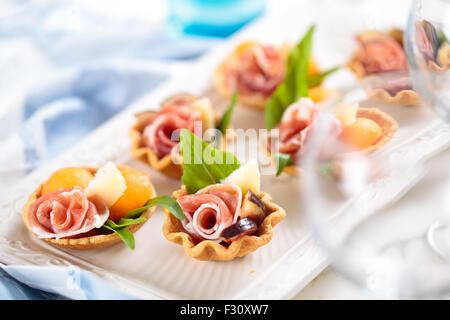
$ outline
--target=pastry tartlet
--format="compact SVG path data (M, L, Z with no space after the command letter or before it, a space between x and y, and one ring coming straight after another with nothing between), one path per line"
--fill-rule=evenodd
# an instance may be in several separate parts
M227 247L223 244L209 240L198 241L184 229L182 223L169 212L165 209L166 217L163 226L163 233L167 240L183 246L185 253L189 256L198 260L206 261L211 260L223 260L221 261L231 260L237 257L243 257L268 243L272 240L275 226L285 218L286 214L282 208L273 202L271 196L263 192L256 194L264 205L267 212L265 217L258 227L257 232L251 235L245 235L233 241ZM183 188L173 193L173 198L177 199L182 196L187 195L187 189Z
M130 130L129 134L131 139L131 154L134 158L143 162L149 165L154 169L172 178L180 178L183 174L180 155L177 149L178 142L172 140L170 136L175 130L187 127L191 131L195 130L195 121L201 121L201 133L207 130L215 127L220 120L213 110L209 99L196 97L190 94L177 94L162 103L160 111L148 111L140 113L136 115L136 122ZM221 139L218 143L220 148L226 147L226 134L222 134ZM161 136L166 136L162 139L153 139L152 135L156 137ZM163 133L160 136L158 130ZM164 146L158 150L160 145ZM160 126L154 129L153 126ZM159 120L160 124L155 123ZM161 121L162 117L166 117Z
M274 226L284 219L286 213L282 208L273 202L270 195L260 190L260 177L259 166L255 159L241 166L232 153L220 151L195 136L186 130L182 130L180 138L181 151L183 156L183 173L181 189L174 192L172 196L179 205L184 215L181 219L165 209L166 216L163 226L163 233L166 239L182 246L187 255L198 260L231 260L238 257L242 257L256 250L272 240ZM214 161L211 162L208 155L212 155ZM185 154L184 150L192 150ZM196 150L196 146L203 146Z
M347 62L347 66L355 75L360 80L365 79L369 84L366 90L369 98L378 101L387 103L394 106L406 106L420 104L420 96L413 90L408 76L404 76L407 72L407 67L406 58L403 47L403 30L394 29L386 33L374 30L365 31L356 37L360 47L353 54L352 58ZM386 81L383 74L394 74L397 73L403 74L400 78L392 81ZM370 79L366 78L370 75Z
M302 169L297 165L301 160L305 147L318 119L328 124L329 134L322 142L326 145L320 147L319 156L325 159L334 158L345 153L352 153L369 154L379 149L389 142L398 129L398 123L387 114L376 108L361 109L355 104L341 104L335 111L334 115L320 113L316 105L309 98L302 98L296 103L287 108L280 123L275 129L279 129L279 153L289 155L291 162L284 167L282 171L294 176L300 175ZM272 161L272 165L278 166L271 152L272 139L276 138L272 137L271 132L267 138L264 149Z
M418 63L425 63L429 70L436 72L442 72L448 70L450 67L450 44L443 31L425 19L416 23L414 33L416 42L416 46L420 54L423 61Z
M27 229L40 239L59 247L76 250L84 250L108 246L120 242L121 238L118 233L110 231L104 227L112 218L118 223L123 223L120 218L126 218L126 211L141 207L152 197L156 197L156 192L148 174L125 166L116 167L112 163L108 163L100 169L87 167L65 168L57 171L45 182L39 185L29 197L23 209L22 217ZM140 213L134 223L124 226L132 233L136 232L153 214L155 207L151 207ZM135 185L130 181L139 181L139 185Z
M254 41L248 41L242 43L238 46L224 60L216 69L213 78L214 88L225 97L230 97L236 91L239 95L239 101L242 105L261 110L265 109L266 104L279 84L283 82L286 72L286 61L293 46L288 43L283 43L279 48L269 45ZM315 92L318 99L326 99L329 95L333 95L336 93L329 90L321 89L318 87ZM320 73L320 69L313 58L310 59L309 75L313 76Z
M254 41L248 41L240 44L231 52L217 68L213 76L213 84L217 91L227 98L231 97L234 92L239 93L239 102L243 105L262 110L264 109L266 103L279 84L283 81L285 74L285 66L287 57L292 46L286 43L277 48L273 46Z

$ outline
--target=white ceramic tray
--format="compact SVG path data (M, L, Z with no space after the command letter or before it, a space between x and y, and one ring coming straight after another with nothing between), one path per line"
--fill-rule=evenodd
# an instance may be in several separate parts
M285 175L279 177L263 176L262 189L270 193L276 202L286 209L287 217L276 227L273 241L246 257L227 262L203 262L192 259L184 254L182 247L167 241L162 234L163 213L159 209L153 216L136 234L136 249L132 251L122 244L84 252L63 250L54 247L32 236L25 228L21 219L21 211L26 199L35 187L57 169L66 166L98 166L110 160L117 163L123 163L149 172L159 195L169 194L180 186L180 181L169 179L130 157L128 131L134 120L133 116L136 112L156 107L163 100L174 93L185 92L208 95L220 110L227 102L216 95L211 88L211 74L218 62L242 39L257 39L280 42L284 40L295 40L301 37L310 22L290 18L276 24L267 17L220 46L182 73L177 73L173 80L161 86L126 109L59 157L43 166L0 195L0 262L8 264L39 265L75 265L90 271L128 293L144 298L157 299L283 299L292 297L326 267L327 261L309 233L298 202L298 179ZM449 146L450 130L439 124L428 110L422 107L397 108L378 106L397 119L401 128L385 149L393 156L413 162ZM336 220L347 227L393 199L396 192L401 192L402 188L392 177L380 182L359 199L366 210L341 217L338 211L345 203L330 203ZM335 48L336 42L328 43L318 40L315 47L319 60L326 67L345 60L350 54L351 46ZM233 124L235 128L263 127L263 113L237 107L233 119ZM348 72L342 71L329 81L330 86L340 87L351 86L353 78ZM319 29L315 39L327 38L331 29ZM350 30L347 36L350 40L354 30Z

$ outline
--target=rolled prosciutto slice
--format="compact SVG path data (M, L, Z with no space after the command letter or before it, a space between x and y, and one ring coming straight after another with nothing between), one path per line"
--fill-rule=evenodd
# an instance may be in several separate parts
M269 137L268 146L269 150L277 137L279 145L278 146L278 152L289 154L293 157L301 148L304 142L306 135L306 130L313 122L317 114L317 109L311 99L303 98L289 106L285 111L279 125L274 129L279 129L279 137L274 136L275 131L271 131Z
M242 194L241 190L237 185L229 184L215 184L200 190L195 194L189 194L178 198L177 201L180 205L185 215L185 219L182 222L183 226L192 236L204 239L216 241L220 242L222 231L233 224L238 220L242 199Z
M279 129L278 146L278 152L291 155L291 158L298 164L305 146L314 132L320 128L331 129L327 136L326 143L327 147L331 144L332 138L337 138L340 134L342 130L339 121L330 115L326 114L319 114L318 109L310 98L301 98L298 102L294 103L287 108L284 113L280 123L275 129ZM275 137L272 131L269 137L268 148L272 147ZM326 149L325 144L320 148Z
M186 129L192 132L194 131L194 121L201 121L202 117L202 113L189 107L189 101L185 101L177 100L176 102L165 104L161 110L155 114L153 118L143 131L143 140L145 145L154 151L159 158L161 158L171 153L173 148L178 145L178 140L173 138L172 136L175 131L181 129Z
M284 58L273 46L256 43L247 46L234 61L230 64L225 72L229 88L237 91L242 94L248 94L259 93L269 97L274 92L276 88L284 79Z
M58 191L44 195L33 202L29 208L28 215L28 222L31 229L39 238L59 238L70 237L88 232L95 228L100 228L109 217L109 210L103 200L98 197L87 198L80 186L68 189Z
M396 40L388 37L382 37L366 41L359 40L362 49L358 58L364 66L366 73L371 74L385 72L407 70L406 56L402 47Z

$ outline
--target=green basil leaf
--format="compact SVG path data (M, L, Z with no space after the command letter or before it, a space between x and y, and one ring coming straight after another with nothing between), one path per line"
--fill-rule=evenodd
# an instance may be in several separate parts
M140 215L151 207L156 206L160 206L165 208L171 212L174 216L181 220L185 218L182 210L177 201L169 196L159 196L149 200L143 207L135 209L131 211L126 214L126 218L134 219ZM120 219L119 222L120 223L122 219Z
M326 77L333 73L337 71L342 67L340 66L336 66L334 67L329 69L325 71L313 76L309 76L307 80L308 82L308 86L311 87L319 86L323 81Z
M308 76L311 52L312 48L312 42L315 26L313 25L308 30L304 37L301 40L291 51L288 57L286 67L287 73L285 79L277 88L267 103L265 110L265 116L266 128L270 130L279 123L286 108L291 104L295 102L302 97L308 97Z
M235 92L232 96L230 103L227 109L224 113L221 119L216 127L222 134L225 134L226 130L229 126L231 121L233 111L236 104L238 98L238 94Z
M279 176L283 171L285 167L290 165L294 165L294 163L290 155L288 154L280 153L276 153L274 156L276 161L277 167L277 171L276 176Z
M239 162L235 156L231 153L218 150L211 146L201 139L197 137L191 132L182 128L180 135L180 145L183 165L183 171L182 182L186 187L188 193L193 193L209 185L218 183L229 175L240 166Z
M147 219L144 217L139 217L140 215L151 207L157 205L167 208L171 213L179 219L182 220L184 219L184 215L182 210L178 203L172 198L168 196L160 196L151 199L142 207L132 210L127 213L125 218L122 218L117 221L117 223L109 219L105 223L103 227L114 232L119 235L122 240L130 249L134 250L135 244L134 237L132 233L127 227L128 226L144 222Z
M127 218L123 218L119 219L116 225L117 228L123 227L135 224L138 224L146 221L146 218L142 217L138 217L140 218L135 218L131 219Z
M111 220L107 220L107 222L102 226L105 228L112 231L117 234L118 234L122 241L132 250L134 250L135 246L135 240L133 234L127 227L117 228L111 227L108 221L112 222Z

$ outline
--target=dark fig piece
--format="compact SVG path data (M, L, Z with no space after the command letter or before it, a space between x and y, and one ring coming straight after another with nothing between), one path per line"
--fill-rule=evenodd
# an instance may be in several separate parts
M248 218L244 218L239 220L234 224L230 226L222 231L221 236L226 240L224 241L230 242L242 236L247 235L253 234L258 230L258 226L252 219Z
M254 194L250 189L246 194L244 198L240 213L241 218L245 218L247 217L251 219L259 225L263 221L266 216L266 209L264 204L258 196Z

